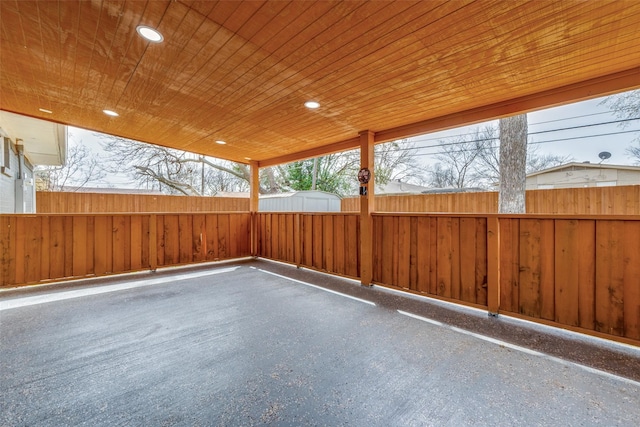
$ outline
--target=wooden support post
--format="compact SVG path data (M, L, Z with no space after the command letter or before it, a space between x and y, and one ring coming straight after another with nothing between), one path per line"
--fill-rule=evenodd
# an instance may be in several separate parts
M500 227L499 218L495 216L487 217L487 303L489 315L495 316L498 315L500 306Z
M258 218L257 214L259 207L259 166L257 161L250 161L250 168L250 212L251 229L250 238L251 240L250 245L251 255L255 257L258 256L258 229L257 225Z
M360 269L361 284L364 286L370 286L372 282L373 256L373 229L371 213L375 210L374 191L374 133L370 131L364 131L360 133L360 163L361 169L368 169L370 173L369 178L369 182L365 184L361 184L360 191Z

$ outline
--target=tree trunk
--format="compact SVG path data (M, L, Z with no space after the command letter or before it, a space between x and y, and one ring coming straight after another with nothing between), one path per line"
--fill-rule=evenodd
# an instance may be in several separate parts
M317 181L318 167L318 163L319 159L317 157L313 159L312 177L312 181L311 190L316 190Z
M527 116L525 114L501 119L499 120L500 136L500 179L499 200L498 213L526 213L525 194L526 168L527 138Z

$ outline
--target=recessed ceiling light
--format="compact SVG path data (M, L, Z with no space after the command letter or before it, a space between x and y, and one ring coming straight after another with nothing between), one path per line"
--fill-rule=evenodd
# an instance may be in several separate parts
M306 108L312 109L316 109L320 107L320 105L318 102L314 101L308 101L304 104Z
M41 108L39 108L39 111L50 114L52 114L52 111L47 109Z
M150 42L155 43L159 43L163 41L163 37L162 34L153 28L147 26L140 25L136 29L139 35Z
M103 113L109 116L114 117L118 117L119 115L119 114L111 110L106 109L102 111L104 112Z
M244 157L245 160L253 160L249 157Z
M225 141L221 140L217 140L215 141L217 144L224 145L227 143Z

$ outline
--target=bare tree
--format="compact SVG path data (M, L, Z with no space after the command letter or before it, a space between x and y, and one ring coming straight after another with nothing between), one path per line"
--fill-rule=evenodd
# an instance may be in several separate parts
M36 166L35 170L36 182L36 189L39 191L76 191L90 183L100 183L105 174L101 168L97 159L85 145L81 143L69 145L65 165L60 167L46 166Z
M250 173L249 166L210 158L192 153L134 141L119 137L99 134L101 145L109 155L103 166L109 172L120 173L124 172L140 187L155 189L169 194L198 195L213 195L221 191L245 191L249 188ZM261 188L262 193L269 189Z
M458 188L469 187L491 188L499 186L500 176L500 140L497 127L489 125L481 128L475 128L472 132L453 141L440 141L441 149L436 158L440 161L431 168L429 173L430 179L429 184L437 188L454 187ZM527 148L526 169L527 174L565 163L573 160L572 156L561 156L553 154L540 154L538 146L529 144Z
M635 121L640 119L640 89L627 92L607 97L602 103L609 107L620 120L625 120L618 124L623 128L626 128ZM640 132L633 141L639 145L632 145L627 148L627 154L634 159L636 164L640 164Z
M489 158L492 153L492 146L496 139L490 126L484 129L476 128L472 133L458 137L453 141L440 141L440 151L435 157L439 161L430 171L430 179L429 184L434 187L441 188L447 187L462 188L481 185L482 179L478 179L483 175L478 172L478 168L483 162L483 157ZM487 161L486 164L489 168L493 164Z
M526 114L499 119L500 139L500 186L498 208L499 213L526 213L525 194L527 139L528 128Z

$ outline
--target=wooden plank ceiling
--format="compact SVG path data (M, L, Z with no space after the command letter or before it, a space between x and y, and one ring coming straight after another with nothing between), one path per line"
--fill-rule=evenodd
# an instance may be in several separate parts
M239 162L258 161L262 166L354 146L360 131L374 130L378 142L422 132L619 91L640 86L640 1L466 0L442 1L125 1L121 0L55 1L0 0L0 109ZM151 44L137 35L137 25L156 27L164 36L163 43ZM322 107L311 111L302 105L308 100L317 100ZM108 117L102 109L116 110L120 117Z

